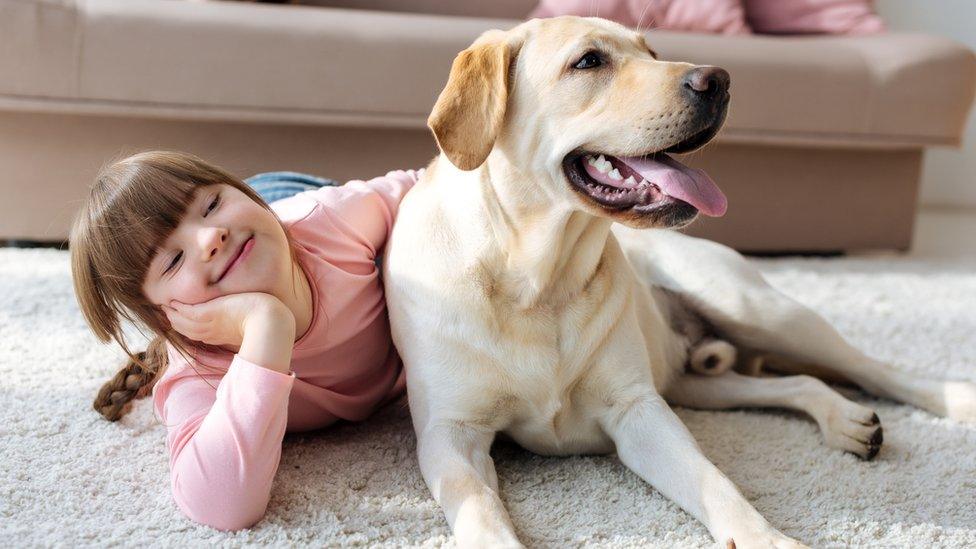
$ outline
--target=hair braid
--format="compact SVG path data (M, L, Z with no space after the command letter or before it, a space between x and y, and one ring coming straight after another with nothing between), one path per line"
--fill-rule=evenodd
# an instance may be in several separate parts
M117 421L130 410L132 400L144 397L148 395L162 368L167 362L166 340L162 337L157 337L150 342L146 350L136 356L137 360L129 359L125 365L107 382L100 388L92 407L109 421Z

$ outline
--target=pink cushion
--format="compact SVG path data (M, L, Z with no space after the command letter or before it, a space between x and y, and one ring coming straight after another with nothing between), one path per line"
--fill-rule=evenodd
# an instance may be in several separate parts
M871 0L743 0L746 7L748 22L756 32L771 33L819 33L842 34L865 34L881 32L885 29L883 22L873 11Z
M596 16L612 20L633 28L650 29L658 28L663 29L724 34L739 34L750 33L741 0L542 0L529 17L550 17L560 15Z

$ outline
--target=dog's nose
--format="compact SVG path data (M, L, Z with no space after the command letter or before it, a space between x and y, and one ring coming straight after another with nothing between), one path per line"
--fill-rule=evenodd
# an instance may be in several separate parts
M727 93L730 83L730 76L727 71L718 67L710 66L705 66L701 67L697 67L688 71L683 78L683 86L686 91L693 99L702 100L710 100L723 97Z

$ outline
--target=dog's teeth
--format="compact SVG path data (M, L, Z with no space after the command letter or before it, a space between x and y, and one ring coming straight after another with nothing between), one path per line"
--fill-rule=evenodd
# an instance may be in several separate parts
M606 163L607 162L604 156L604 155L601 154L597 159L597 163L602 164Z
M632 187L636 186L637 182L633 176L628 176L624 181L625 184Z
M642 178L640 185L644 186L649 185L650 185L650 182L645 179Z
M591 155L587 155L587 160L588 164L596 166L596 158Z
M613 170L612 165L610 162L606 161L605 162L596 164L597 169L602 173L607 174L612 168Z
M623 180L623 178L618 169L614 168L613 170L609 172L609 177L614 180Z

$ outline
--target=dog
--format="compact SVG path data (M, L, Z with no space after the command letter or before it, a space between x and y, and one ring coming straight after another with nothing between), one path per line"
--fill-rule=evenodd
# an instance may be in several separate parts
M768 523L706 457L668 404L713 409L749 406L791 408L809 414L818 424L828 445L871 459L882 445L882 429L875 411L842 397L817 377L854 383L869 392L964 421L976 421L976 384L921 379L868 357L851 346L820 316L771 288L743 257L723 245L677 233L699 214L722 215L726 198L705 173L681 165L667 154L696 150L713 138L723 124L729 103L729 74L720 68L661 61L640 34L603 19L563 17L526 22L508 31L488 31L458 55L428 121L441 152L402 202L383 266L392 333L407 372L408 395L422 476L445 513L459 546L521 546L501 499L489 448L499 433L542 456L616 452L626 466L703 523L718 542L741 547L803 547ZM753 377L728 368L757 363L786 375Z

